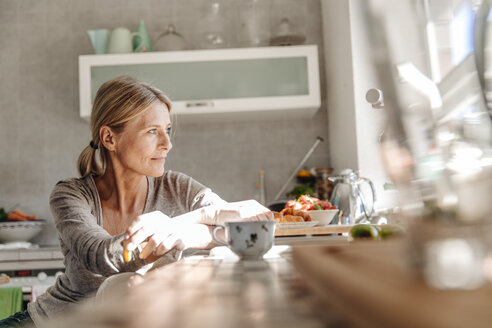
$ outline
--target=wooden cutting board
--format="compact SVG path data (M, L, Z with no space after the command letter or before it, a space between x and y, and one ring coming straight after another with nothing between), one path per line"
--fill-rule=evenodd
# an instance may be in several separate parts
M488 283L480 289L468 291L460 290L439 291L428 287L409 266L408 242L404 239L377 242L367 241L352 243L348 246L306 246L293 248L293 263L313 293L319 296L327 307L342 315L357 327L394 327L403 328L430 327L435 328L492 327L492 284Z
M318 226L306 228L276 228L275 232L275 236L288 236L309 235L325 235L345 233L349 232L352 226L353 225L328 225L326 226Z

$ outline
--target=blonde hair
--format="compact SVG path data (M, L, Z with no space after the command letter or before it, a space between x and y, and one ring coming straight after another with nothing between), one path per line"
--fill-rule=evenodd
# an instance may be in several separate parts
M157 101L163 103L171 111L172 104L168 97L160 90L146 83L132 77L126 76L120 76L103 84L97 92L92 109L90 123L92 139L91 144L94 144L94 148L90 145L84 148L79 156L77 164L78 170L81 177L85 177L89 175L103 175L106 169L107 151L101 143L99 136L99 131L102 126L107 126L116 131L120 130L131 120L147 109L151 105ZM99 152L99 164L97 160L95 147Z

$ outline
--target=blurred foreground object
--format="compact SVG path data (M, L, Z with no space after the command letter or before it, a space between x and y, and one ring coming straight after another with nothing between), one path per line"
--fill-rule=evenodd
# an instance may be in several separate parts
M411 245L409 255L410 262L430 286L440 289L471 289L479 287L486 281L483 268L487 258L492 257L492 201L492 160L490 107L487 100L492 84L484 82L488 74L485 52L487 47L485 31L492 0L484 0L475 17L475 42L475 52L471 54L477 63L478 70L471 69L470 74L472 79L481 81L476 99L486 99L464 107L461 103L443 101L437 80L430 79L422 72L430 69L424 65L415 65L410 57L409 47L414 55L418 51L410 48L416 44L426 45L416 23L425 17L427 26L431 26L429 18L429 1L410 0L404 5L408 7L407 18L413 16L415 24L404 24L408 37L402 38L397 24L398 16L391 8L391 1L373 1L366 3L366 23L369 41L372 47L372 58L381 89L384 93L384 107L387 117L387 126L381 141L381 151L386 171L399 190L401 207L404 215L408 220ZM457 89L464 88L461 80L457 79L452 88ZM470 4L467 8L473 8L477 1L461 1ZM427 46L429 46L429 34L427 34ZM432 67L432 57L428 66ZM481 131L476 134L469 131Z

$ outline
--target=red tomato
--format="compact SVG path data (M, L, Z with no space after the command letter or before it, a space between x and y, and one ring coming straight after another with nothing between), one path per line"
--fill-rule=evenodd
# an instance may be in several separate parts
M298 200L299 202L303 204L312 203L312 199L307 195L301 195Z
M332 207L331 205L329 209L338 209L336 205L332 205Z
M286 203L285 208L294 208L295 204L295 201L294 200L290 200Z
M293 208L296 210L301 210L303 205L301 203L297 202L296 201Z
M326 209L324 210L328 209L332 206L330 202L328 201L319 201L319 203L323 209Z
M314 208L314 204L310 203L312 204L304 204L302 208L302 210L306 211L313 210Z

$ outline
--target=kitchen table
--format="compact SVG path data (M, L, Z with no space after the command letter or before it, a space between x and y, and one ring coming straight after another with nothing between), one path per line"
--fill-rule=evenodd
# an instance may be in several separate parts
M320 311L291 262L290 245L277 245L268 253L263 261L240 261L226 247L216 248L208 256L191 256L166 266L147 272L142 282L116 297L107 299L101 303L90 303L79 306L76 312L49 323L46 327L150 327L283 327L301 327L305 328L329 327L330 323L339 322L325 307Z

